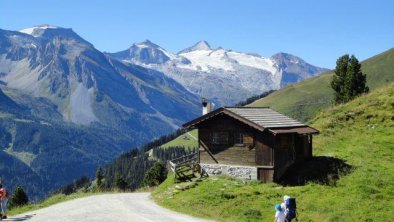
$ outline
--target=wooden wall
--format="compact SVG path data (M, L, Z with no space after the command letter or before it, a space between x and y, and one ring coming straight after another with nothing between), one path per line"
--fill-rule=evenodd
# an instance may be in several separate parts
M254 129L232 118L225 115L221 115L214 118L200 125L198 129L199 131L199 138L209 149L215 159L221 164L243 165L248 166L255 166L255 154L256 156L254 136L259 132ZM215 132L227 133L228 137L228 140L226 144L214 144L212 140L212 133ZM200 151L200 163L216 163L214 159L205 151ZM238 146L235 142L236 133L243 133L243 146Z
M312 157L312 154L311 135L296 135L295 140L295 145L297 157L296 155L296 161L299 162L303 161Z
M273 182L274 180L274 169L272 168L258 168L257 171L258 174L257 179L261 181L266 183Z
M243 165L254 166L273 166L274 162L273 157L273 152L274 138L271 133L258 131L239 121L225 115L222 115L208 121L203 124L199 125L199 138L209 149L214 159L209 154L209 153L201 149L200 154L200 163L216 163L216 161L221 164ZM224 132L228 133L228 144L214 144L212 141L212 132ZM235 133L243 132L243 146L238 146L234 143L235 137Z
M255 161L257 166L273 166L274 163L273 156L274 138L272 134L265 132L266 133L261 133L257 134L255 142L256 152L256 161Z

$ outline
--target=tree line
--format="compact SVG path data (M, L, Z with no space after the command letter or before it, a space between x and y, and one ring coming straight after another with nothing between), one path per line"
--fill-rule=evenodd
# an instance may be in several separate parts
M127 190L132 191L144 186L152 186L157 185L164 180L167 174L166 165L166 161L189 154L195 150L183 147L184 146L177 146L162 148L160 146L174 139L184 133L181 129L175 132L158 138L137 148L134 148L118 157L108 164L107 165L98 167L96 174L96 178L92 180L85 176L77 179L57 190L55 193L70 194L82 189L87 192L91 191L120 190Z

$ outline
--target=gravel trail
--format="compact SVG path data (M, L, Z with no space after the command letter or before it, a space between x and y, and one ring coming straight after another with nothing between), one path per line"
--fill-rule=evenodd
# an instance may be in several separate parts
M208 220L201 219L182 214L160 207L149 198L150 193L124 193L120 194L109 194L97 195L73 200L57 204L46 208L10 217L10 218L2 221L10 221L51 222L71 222L75 221L88 222L158 222L203 222Z

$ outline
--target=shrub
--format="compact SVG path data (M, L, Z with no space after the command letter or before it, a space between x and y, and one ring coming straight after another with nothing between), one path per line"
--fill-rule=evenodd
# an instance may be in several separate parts
M22 206L27 204L28 202L28 197L24 190L19 186L17 186L15 191L11 198L11 206Z
M156 162L145 174L142 184L142 186L157 186L165 180L167 175L166 169L160 162Z
M117 173L115 177L115 186L119 189L124 191L124 189L125 191L127 187L127 183L119 173Z

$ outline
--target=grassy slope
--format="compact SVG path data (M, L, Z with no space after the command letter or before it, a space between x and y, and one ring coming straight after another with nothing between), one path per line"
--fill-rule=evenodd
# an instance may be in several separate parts
M163 148L165 148L177 146L182 146L190 148L193 148L198 146L197 139L195 138L198 138L198 132L196 129L189 132L183 134L179 136L173 140L161 146Z
M333 98L333 91L330 87L330 83L333 73L334 72L328 72L300 83L291 85L273 93L266 97L256 101L249 105L256 107L268 106L280 112L302 121L308 120L315 116L316 112L321 109L329 106ZM367 74L367 83L371 90L390 82L394 81L394 48L373 57L362 62L362 69L365 74Z
M172 192L174 186L170 178L155 191L153 197L161 205L182 212L197 216L210 218L220 221L272 221L274 213L274 204L280 202L283 195L288 194L297 198L297 202L300 221L386 221L392 217L392 209L394 209L394 161L394 84L389 84L347 104L331 108L319 114L312 122L312 126L321 130L321 134L314 137L314 156L332 156L344 160L354 168L349 175L343 175L336 184L331 186L312 183L304 186L292 187L282 187L275 184L260 184L256 182L247 183L227 178L209 178L202 182L197 187L176 193Z

